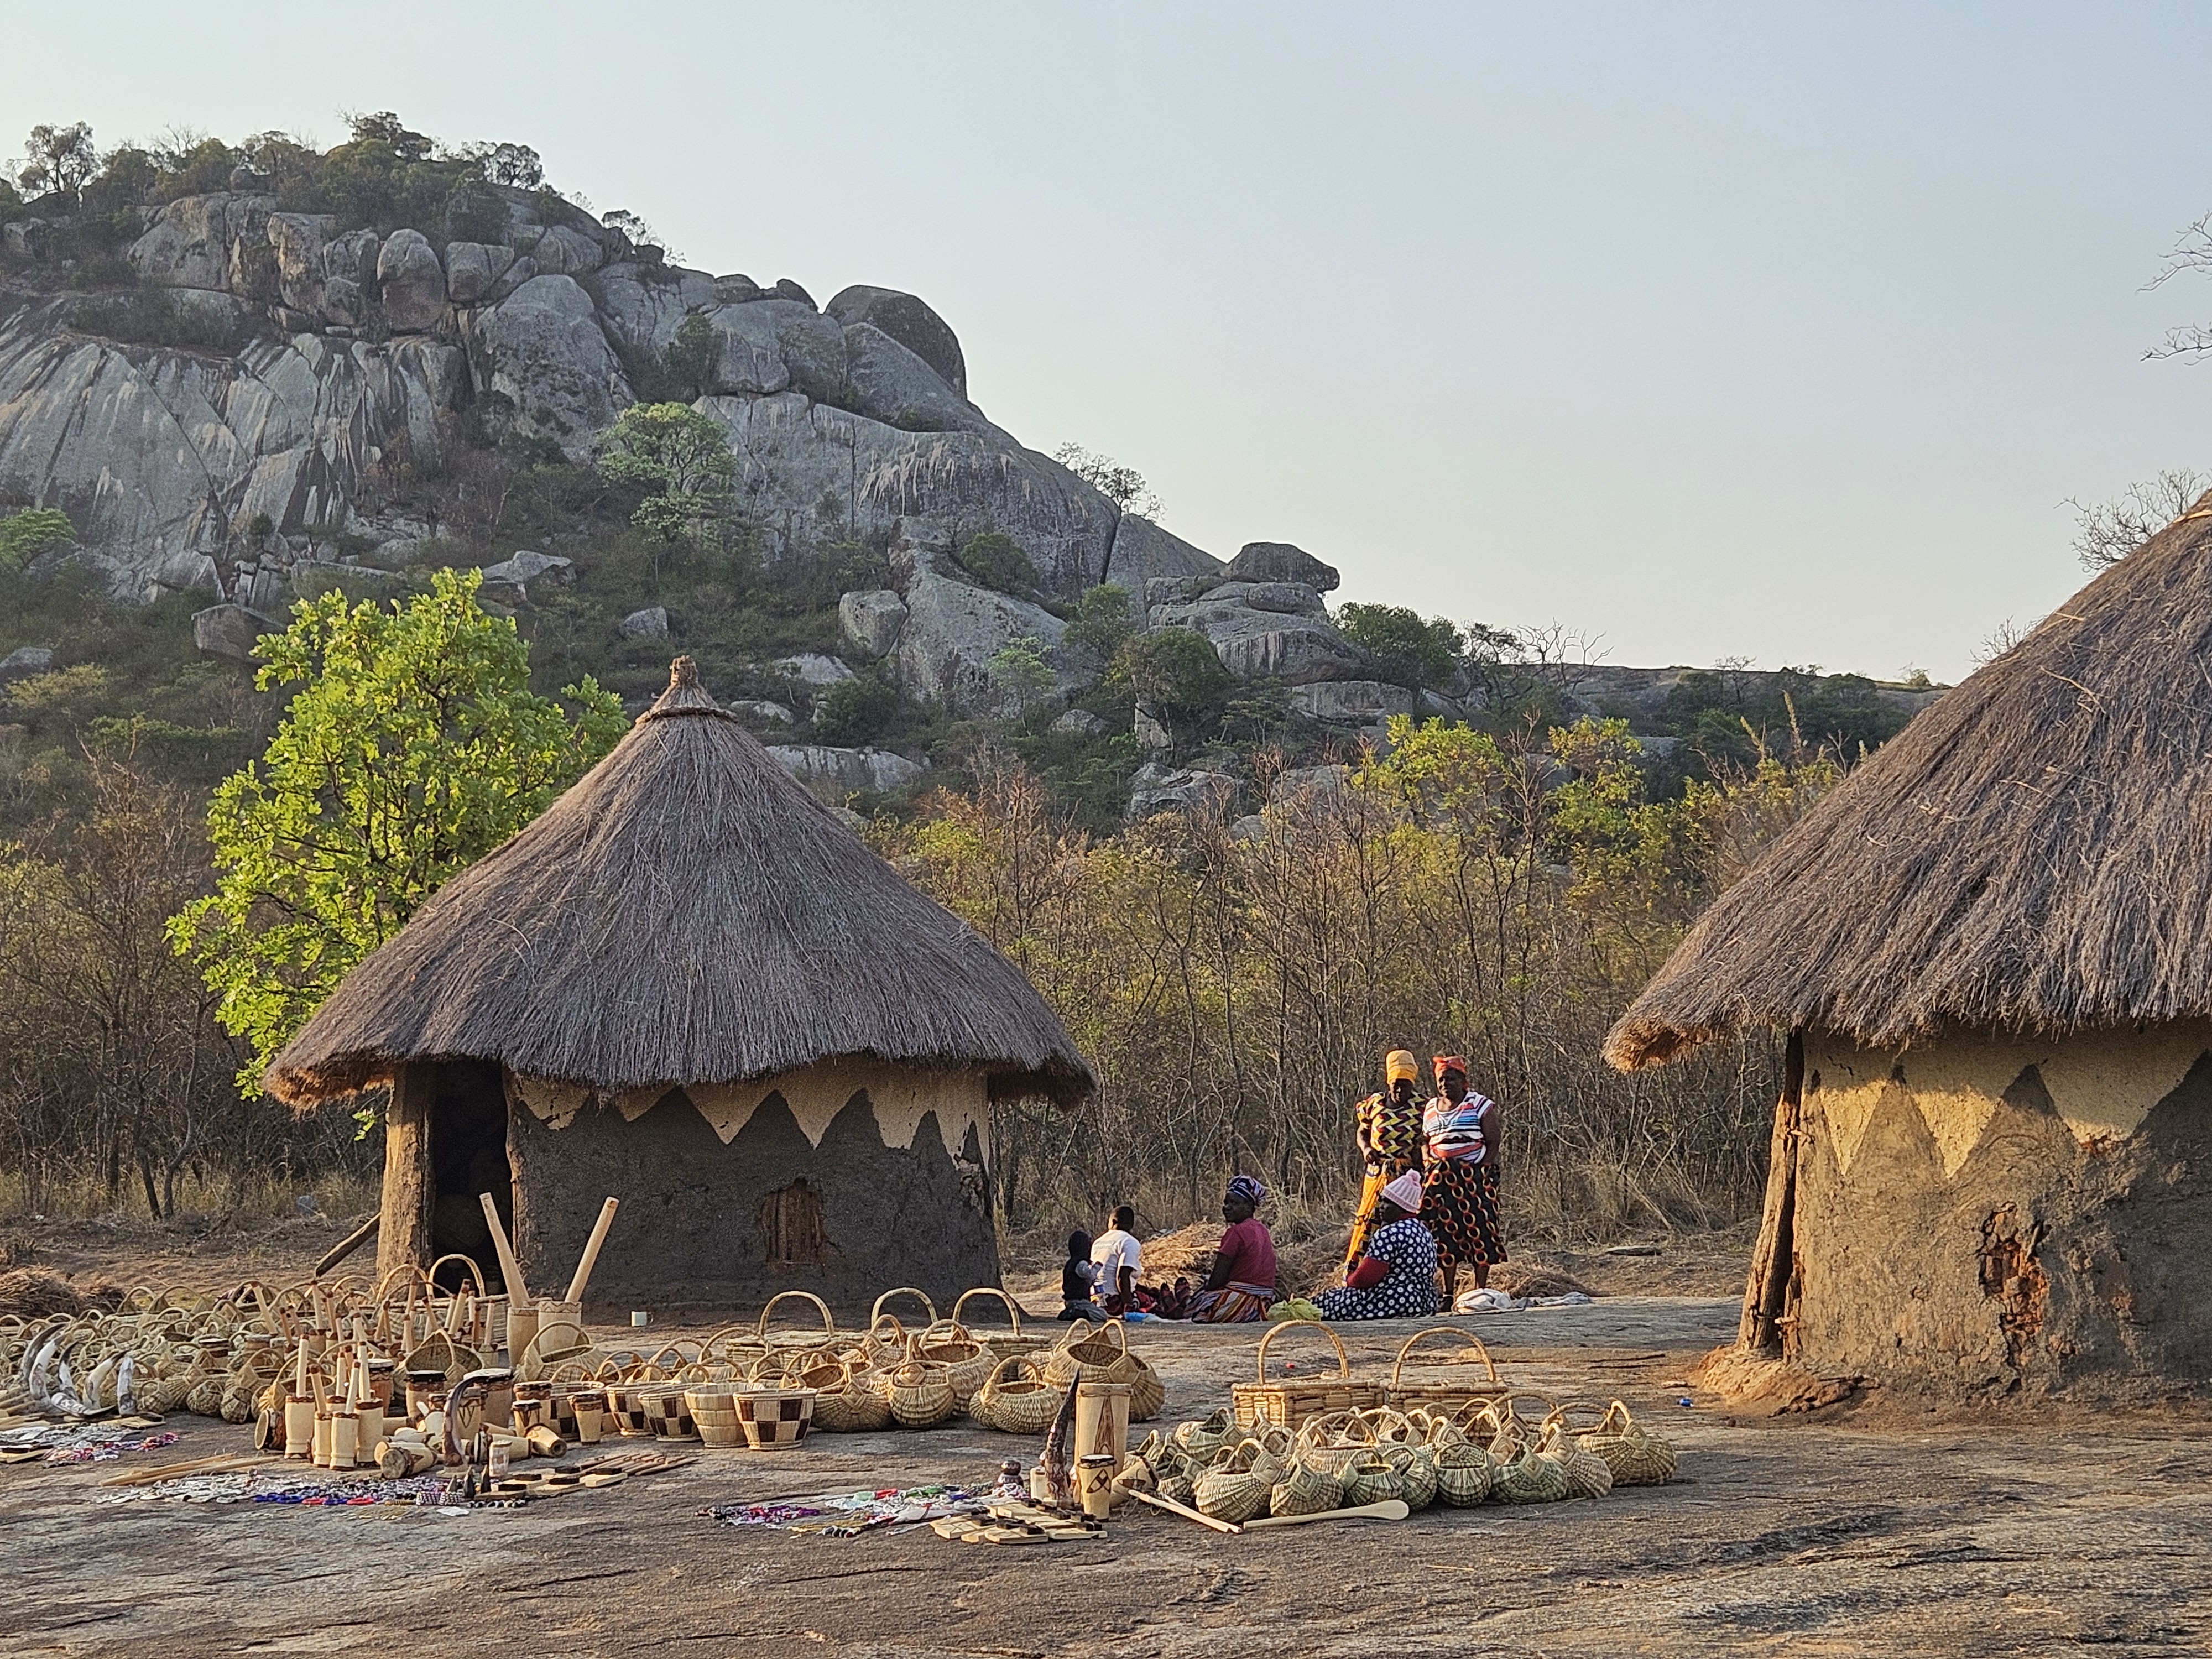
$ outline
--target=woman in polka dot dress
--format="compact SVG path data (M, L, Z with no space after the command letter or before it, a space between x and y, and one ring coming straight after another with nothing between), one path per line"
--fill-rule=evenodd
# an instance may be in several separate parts
M1424 1200L1420 1173L1408 1170L1387 1184L1377 1196L1375 1230L1367 1240L1364 1253L1348 1272L1345 1288L1323 1292L1315 1299L1324 1320L1335 1321L1422 1317L1435 1315L1439 1310L1437 1248L1433 1235L1417 1218Z

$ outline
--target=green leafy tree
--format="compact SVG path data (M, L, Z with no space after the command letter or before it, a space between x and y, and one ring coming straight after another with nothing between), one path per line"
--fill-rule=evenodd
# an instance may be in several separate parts
M633 405L623 411L604 441L599 462L600 472L611 481L642 488L648 492L634 514L632 522L665 542L701 539L706 525L726 507L734 489L736 460L716 420L680 402Z
M1390 605L1350 603L1339 607L1337 623L1346 638L1371 655L1382 677L1414 691L1441 684L1452 674L1467 641L1457 626L1440 617L1425 620L1411 609Z
M509 619L489 617L477 603L477 574L440 570L429 592L402 604L350 605L338 591L299 605L289 629L261 640L259 687L300 686L263 757L218 785L208 813L217 889L171 919L170 941L204 974L223 1026L253 1047L240 1086L252 1092L267 1064L353 966L397 931L443 882L507 838L611 747L625 726L619 699L588 678L562 691L572 709L530 691L527 647Z
M42 552L70 544L76 539L75 526L64 511L50 508L29 508L0 518L0 569L19 570Z
M1013 538L997 531L986 531L971 537L954 555L959 564L979 581L997 591L1017 595L1035 590L1041 580L1036 567Z
M1133 636L1122 647L1109 678L1128 685L1141 702L1172 728L1188 735L1217 720L1231 690L1232 679L1210 641L1194 631L1176 627Z
M684 401L704 396L712 387L720 346L720 333L703 314L691 313L678 325L671 343L662 355L661 365L665 384L672 397Z
M57 193L75 199L99 170L99 158L89 125L81 122L65 126L41 124L33 127L26 142L24 156L15 179L24 191L33 198Z
M900 701L896 689L878 674L868 672L830 685L817 703L813 717L816 734L826 744L840 746L858 746L873 742L886 733L898 711Z
M1102 668L1112 663L1126 641L1138 630L1129 590L1119 585L1107 582L1086 590L1079 602L1075 617L1069 623L1063 642Z
M1058 678L1046 659L1042 641L1026 636L1011 641L988 658L987 666L993 685L1006 697L1016 719L1025 719L1029 713L1057 689Z

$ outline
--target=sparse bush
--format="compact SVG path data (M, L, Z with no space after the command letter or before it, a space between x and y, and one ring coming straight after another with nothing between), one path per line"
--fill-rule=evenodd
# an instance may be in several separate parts
M1212 644L1204 636L1187 629L1169 628L1129 638L1115 660L1114 677L1128 684L1141 703L1182 736L1194 736L1218 719L1233 682Z
M879 675L868 672L830 686L817 704L814 717L815 733L823 743L837 746L859 746L874 743L887 732L899 711L899 692Z
M988 587L1014 596L1024 595L1036 590L1041 577L1030 558L1012 538L997 531L986 531L972 537L957 550L955 557L963 568Z
M1064 636L1064 644L1101 670L1111 664L1124 644L1139 629L1129 591L1117 584L1109 583L1092 587L1083 593Z

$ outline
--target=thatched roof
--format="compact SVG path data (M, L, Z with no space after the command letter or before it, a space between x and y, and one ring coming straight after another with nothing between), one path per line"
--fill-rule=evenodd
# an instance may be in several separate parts
M1060 1023L1020 971L972 930L908 883L796 781L697 684L690 658L677 659L669 688L607 757L538 819L442 887L400 931L352 971L269 1068L268 1087L302 1106L385 1080L401 1060L465 1057L498 1061L516 1073L618 1091L653 1085L746 1081L843 1055L991 1072L994 1093L1080 1099L1094 1079Z
M1926 710L1851 774L1715 902L1607 1037L1606 1056L1623 1069L1662 1062L1702 1041L1751 1024L1826 1030L1884 1047L1961 1028L2026 1035L2212 1015L2212 493L2142 549L2107 570L2019 643Z

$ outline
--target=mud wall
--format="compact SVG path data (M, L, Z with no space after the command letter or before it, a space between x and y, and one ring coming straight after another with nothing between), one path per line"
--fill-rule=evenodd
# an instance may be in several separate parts
M605 1195L623 1202L588 1293L597 1317L686 1307L754 1308L781 1289L811 1290L846 1320L862 1320L878 1293L896 1285L919 1285L945 1306L962 1290L998 1281L999 1262L984 1192L988 1106L983 1077L842 1063L745 1086L641 1091L608 1100L529 1079L509 1079L508 1149L514 1177L518 1254L533 1291L556 1295L564 1287Z
M2212 1025L2190 1023L2031 1044L1960 1038L1903 1051L1874 1051L1818 1032L1808 1036L1793 1232L1796 1277L1785 1352L1811 1370L1883 1376L1950 1394L2061 1394L2084 1399L2154 1399L2212 1388Z

